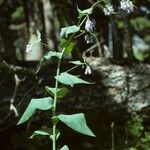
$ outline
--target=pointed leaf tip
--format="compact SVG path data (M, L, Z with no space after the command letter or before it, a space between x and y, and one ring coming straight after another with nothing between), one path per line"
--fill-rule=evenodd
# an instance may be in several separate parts
M86 135L95 137L95 136L88 126L87 126L84 114L82 113L78 113L80 114L65 115L62 114L58 116L59 120L61 121L69 127L77 132L82 133L80 134L84 134Z
M67 85L82 84L94 84L81 79L74 75L72 75L66 72L64 72L62 73L58 76L55 77L58 82L59 80L59 82Z
M18 125L25 122L30 119L33 114L34 114L37 109L42 110L48 110L52 108L53 106L53 99L50 97L46 97L44 98L32 99L25 111L20 119L18 123Z
M66 145L65 145L59 150L69 150L68 146Z

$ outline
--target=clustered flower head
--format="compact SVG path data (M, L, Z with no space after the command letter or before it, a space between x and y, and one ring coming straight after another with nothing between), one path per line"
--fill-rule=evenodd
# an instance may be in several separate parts
M86 44L94 43L94 38L93 33L95 29L96 23L97 22L93 19L90 20L88 17L85 23L85 30L89 33L85 35L85 41L88 43Z
M90 32L94 32L96 24L96 22L93 18L91 21L88 17L85 24L85 29L86 31L92 33Z
M134 11L134 6L132 2L133 1L127 0L121 0L120 3L121 7L120 8L128 13L128 14Z
M103 11L106 16L111 15L115 13L114 10L113 5L109 4L105 5L105 7L103 9Z

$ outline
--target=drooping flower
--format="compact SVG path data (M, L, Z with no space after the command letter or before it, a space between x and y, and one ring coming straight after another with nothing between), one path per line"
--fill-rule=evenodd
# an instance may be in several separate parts
M86 75L93 73L92 72L91 68L89 67L91 66L86 65L85 74Z
M134 6L132 2L133 1L127 0L121 0L120 3L120 8L128 13L128 14L134 11Z
M94 32L96 24L96 22L93 18L91 21L88 17L85 23L85 29L86 31L91 33Z
M33 45L29 42L26 46L26 53L28 53L32 51Z
M105 5L105 7L103 9L103 11L106 16L111 15L115 13L114 10L113 5L109 4Z
M85 36L85 40L87 44L95 43L94 42L94 38L92 34L86 34Z

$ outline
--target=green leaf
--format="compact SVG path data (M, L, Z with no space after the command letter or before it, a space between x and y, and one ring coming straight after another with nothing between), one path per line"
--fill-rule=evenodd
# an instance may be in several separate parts
M66 145L65 145L59 150L69 150L68 146Z
M57 98L63 98L69 91L69 89L65 87L61 88L58 88L57 91ZM54 96L55 92L55 88L53 88L46 86L45 89L47 92L53 96Z
M38 29L37 31L36 29L36 34L32 34L30 37L30 41L29 41L32 45L37 44L41 42L41 34Z
M71 85L71 86L75 84L93 84L91 83L81 79L76 76L70 74L66 72L61 73L59 76L57 76L55 77L58 82L59 80L59 82L67 85Z
M75 42L70 41L65 39L63 39L62 38L61 42L60 46L61 44L62 49L65 48L65 53L70 54L74 48L75 46Z
M136 148L132 147L130 148L128 149L130 150L138 150Z
M31 135L33 136L30 136L31 139L36 136L49 136L51 140L52 138L53 140L53 129L51 128L44 127L40 130L33 131L35 132ZM59 129L58 131L56 128L56 139L58 139L60 135Z
M75 33L79 31L80 29L78 26L75 25L71 26L65 27L61 29L61 33L60 34L61 38L65 36L67 39L68 35L68 34Z
M79 13L79 17L77 18L82 18L84 16L92 14L93 10L93 8L92 7L84 10L80 10L77 6L77 10Z
M82 62L78 60L76 61L69 61L69 63L77 65L77 66L84 65L86 63L82 63Z
M133 52L135 58L140 61L143 61L150 56L150 53L146 52L144 52L138 49L134 49Z
M37 130L35 131L34 132L30 137L32 139L36 136L40 135L41 136L50 136L49 133L45 132L46 131Z
M11 19L13 20L17 20L25 18L24 17L24 10L22 6L18 7L17 7L14 12L11 13Z
M86 123L85 117L83 113L78 113L80 114L65 115L62 114L58 116L59 120L60 120L69 127L74 130L82 134L86 134L85 135L96 137L95 136L91 130L89 128Z
M19 124L23 123L30 119L33 114L34 114L37 109L42 110L48 110L52 108L53 106L53 99L51 97L48 97L44 98L32 99L25 111L22 116L18 123Z
M52 57L56 57L60 58L61 56L61 52L50 51L44 55L44 59L48 60Z

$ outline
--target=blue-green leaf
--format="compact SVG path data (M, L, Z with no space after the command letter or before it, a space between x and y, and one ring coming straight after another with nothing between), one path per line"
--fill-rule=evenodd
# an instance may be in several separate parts
M30 137L31 139L35 137L36 136L50 136L50 134L44 131L38 130L34 131L34 132Z
M37 109L42 110L48 110L52 108L53 106L53 99L51 97L48 97L44 98L32 99L25 111L22 116L18 123L19 124L23 123L30 119L30 117L34 114Z
M75 33L81 30L80 29L78 26L74 25L72 26L65 27L61 29L61 33L60 34L61 38L65 36L67 39L68 35L68 34Z
M50 51L44 55L44 59L48 60L52 57L55 57L60 58L61 56L61 52L51 51Z
M57 98L63 98L69 91L69 89L65 87L61 88L58 88L57 91ZM53 88L46 86L45 89L47 92L53 96L54 96L55 92L55 88Z
M77 65L78 66L86 64L78 60L76 61L69 61L69 63Z
M59 80L59 82L67 85L82 84L93 84L91 83L81 79L76 76L70 74L66 72L61 73L59 76L57 76L55 77L58 82Z
M69 150L68 146L66 145L65 145L59 150Z
M63 48L65 48L65 52L66 54L70 54L74 48L75 46L75 42L70 41L65 39L62 39L61 42L61 44L60 44L63 50Z
M34 133L30 136L31 140L34 136L49 136L51 140L52 138L53 140L53 129L51 128L44 127L40 130L38 130L34 131ZM58 131L56 128L56 136L55 134L56 138L57 139L58 139L60 135L59 129Z
M69 127L74 130L82 134L86 134L85 135L96 137L95 136L91 130L89 128L86 123L85 117L83 113L79 113L79 114L66 115L62 114L58 116L59 120L60 120Z

